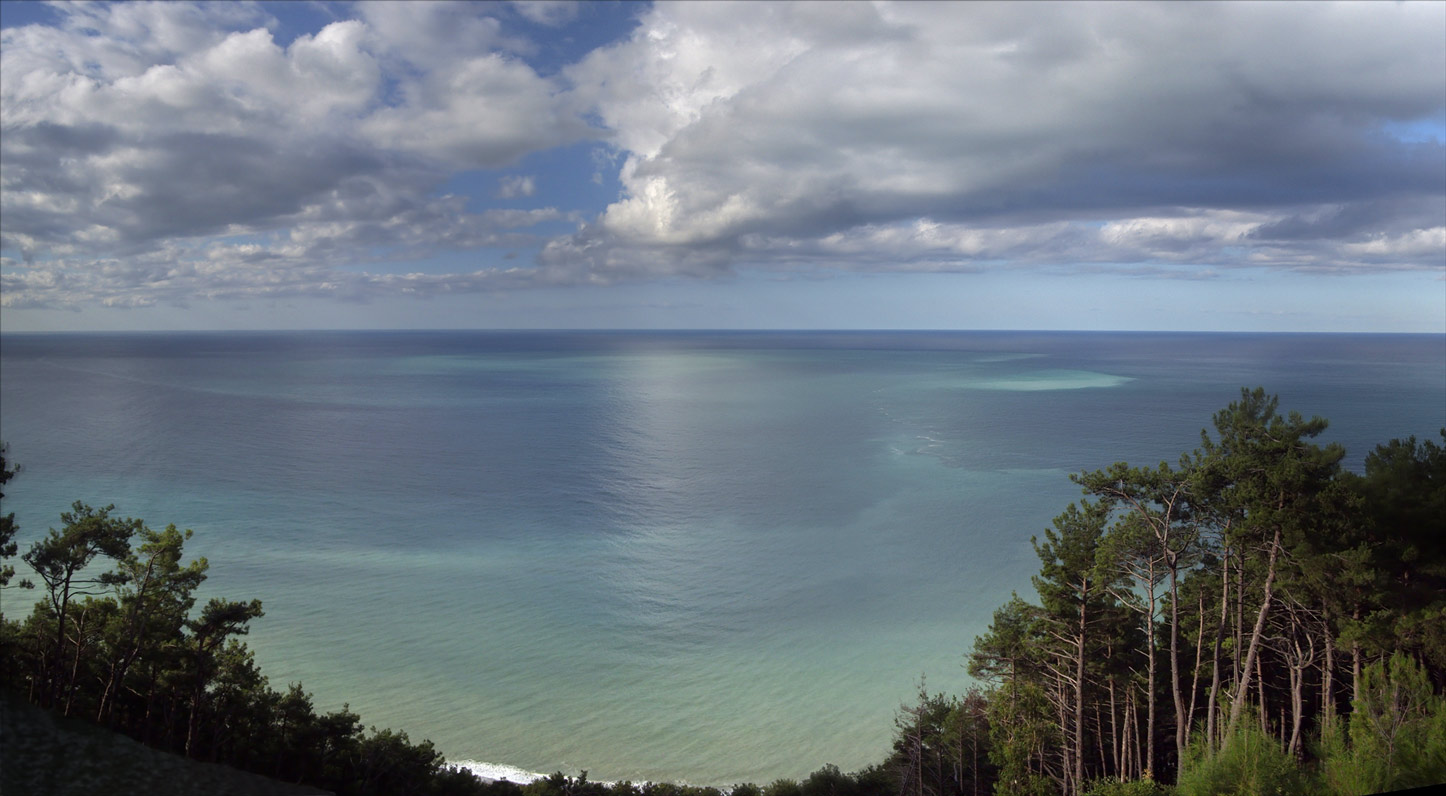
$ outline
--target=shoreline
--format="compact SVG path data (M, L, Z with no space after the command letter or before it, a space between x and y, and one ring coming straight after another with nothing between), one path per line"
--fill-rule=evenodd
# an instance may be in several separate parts
M473 760L445 760L444 765L450 767L457 767L468 771L478 778L486 782L505 781L520 785L525 785L546 777L546 775L512 766Z

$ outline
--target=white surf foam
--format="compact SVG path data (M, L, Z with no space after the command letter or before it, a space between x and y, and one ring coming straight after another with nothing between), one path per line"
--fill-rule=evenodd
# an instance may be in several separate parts
M546 775L529 771L512 766L469 760L452 761L448 760L445 765L453 766L467 770L475 776L486 781L506 781L518 784L527 784L540 779L544 779Z

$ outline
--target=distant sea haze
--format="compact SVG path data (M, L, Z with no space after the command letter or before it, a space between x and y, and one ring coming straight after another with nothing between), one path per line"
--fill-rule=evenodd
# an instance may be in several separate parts
M896 713L925 675L930 691L963 692L963 655L1013 589L1027 596L1037 563L1028 541L1079 495L1067 474L1116 462L1175 462L1243 386L1279 393L1282 408L1331 420L1323 440L1343 442L1354 470L1374 446L1395 437L1435 438L1446 422L1446 339L1439 335L1310 335L968 332L668 333L339 332L0 336L0 433L23 472L6 486L5 511L16 512L22 550L76 500L196 531L187 553L211 560L207 594L263 599L266 613L246 639L275 687L300 680L325 711L347 703L368 723L432 739L449 759L491 763L492 771L589 773L591 779L728 784L800 777L828 762L850 771L883 759ZM7 596L7 615L30 598Z

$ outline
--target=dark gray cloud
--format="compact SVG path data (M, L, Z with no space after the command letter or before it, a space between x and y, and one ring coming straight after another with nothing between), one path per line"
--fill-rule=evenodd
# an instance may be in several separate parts
M1397 258L1360 259L1364 242L1430 240L1440 226L1446 157L1441 140L1411 143L1391 135L1392 125L1419 122L1446 128L1446 9L1433 5L1145 4L970 4L878 4L854 9L831 27L819 24L819 8L802 3L776 7L765 25L747 13L682 4L655 7L631 41L599 53L576 69L574 78L592 89L628 160L622 171L626 192L572 248L595 262L651 256L662 246L681 254L738 251L720 264L780 262L810 251L840 257L842 267L889 268L901 259L972 268L982 261L1072 263L1192 259L1206 265L1440 268L1446 255L1403 244ZM662 91L640 92L615 77L640 73ZM887 35L860 37L860 25Z
M489 7L453 3L361 4L362 20L342 20L282 46L271 33L277 23L255 7L210 2L62 6L60 25L5 29L0 67L0 218L0 245L6 252L3 299L8 306L102 302L123 306L193 298L298 292L320 295L364 291L367 283L337 269L363 264L385 270L439 253L493 246L540 246L538 238L518 230L568 216L554 207L473 213L459 197L440 195L440 187L456 169L500 167L531 153L592 135L558 88L506 54L527 45L502 35Z
M244 4L135 3L62 7L59 25L5 29L0 57L0 297L7 306L138 305L212 298L415 295L724 275L738 268L940 272L1040 266L1190 278L1253 268L1343 272L1446 269L1446 5L1358 3L684 3L648 8L631 36L544 75L526 61L541 48L503 23L526 18L532 32L575 20L577 7L563 4L366 3L336 7L338 22L291 40L262 9ZM614 158L595 156L598 181L616 174L623 190L608 206L589 208L576 233L545 239L536 225L583 219L578 208L535 207L477 212L442 188L455 173L515 167L531 154L587 140L606 141ZM506 269L439 273L423 259L490 248L537 253ZM498 197L526 201L538 191L532 177L506 174L484 183Z

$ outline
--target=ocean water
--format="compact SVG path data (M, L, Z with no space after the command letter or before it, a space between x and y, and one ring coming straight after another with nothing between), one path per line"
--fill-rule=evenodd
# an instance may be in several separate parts
M1325 439L1345 443L1353 469L1376 443L1410 435L1434 439L1446 422L1446 339L1440 336L1039 333L729 333L342 332L213 334L9 335L0 338L0 434L24 472L9 484L4 509L17 513L23 550L75 499L197 531L188 551L212 562L206 593L265 602L248 641L276 688L300 680L325 710L349 703L365 722L432 739L448 759L539 772L587 770L593 779L670 780L719 785L802 776L828 762L854 770L883 758L896 712L926 676L929 689L959 692L969 685L962 658L993 612L1038 569L1028 540L1079 494L1066 475L1121 460L1151 464L1194 448L1213 413L1256 384L1281 395L1282 407L1331 419Z

